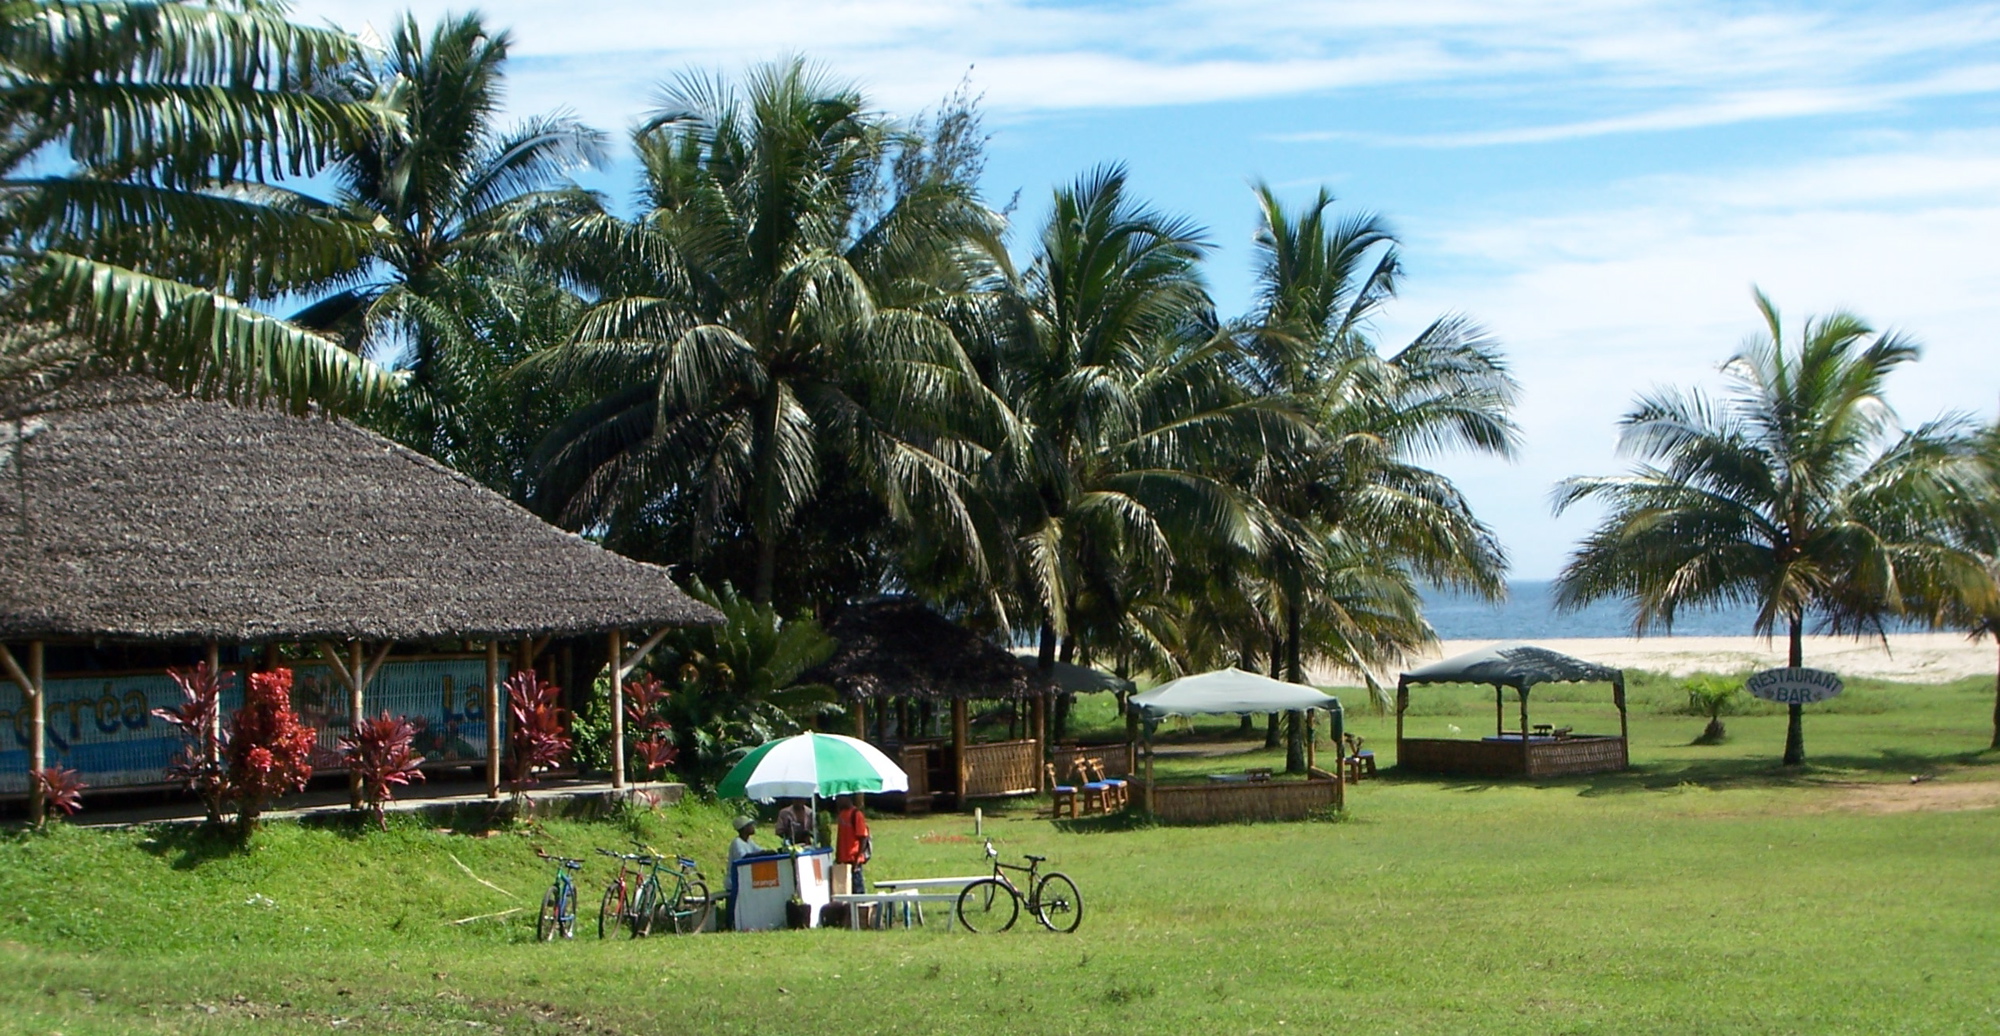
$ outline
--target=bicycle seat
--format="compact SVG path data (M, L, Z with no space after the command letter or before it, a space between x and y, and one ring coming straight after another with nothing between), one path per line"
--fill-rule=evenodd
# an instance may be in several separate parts
M680 867L684 869L695 869L698 865L697 861L683 856L677 856L677 861Z
M565 868L575 871L580 871L584 865L584 861L576 859L571 859L565 858L560 861Z
M1048 857L1029 854L1024 854L1024 858L1033 863L1037 863L1045 861Z

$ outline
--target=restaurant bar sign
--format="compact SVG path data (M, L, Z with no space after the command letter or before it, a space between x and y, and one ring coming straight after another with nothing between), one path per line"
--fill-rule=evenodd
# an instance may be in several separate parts
M1758 672L1747 679L1746 688L1753 697L1782 704L1810 704L1830 699L1839 695L1845 687L1837 674L1821 670L1801 667L1781 667Z
M48 680L45 734L49 766L75 769L89 786L101 788L165 783L165 770L181 745L172 727L151 713L153 709L176 706L184 699L170 676L154 673L54 677ZM485 758L484 659L445 659L386 663L370 687L364 704L370 716L386 711L411 718L419 728L415 747L432 764L474 763ZM302 721L319 732L312 762L316 770L340 770L337 741L349 733L347 689L323 665L303 664L296 667L292 702ZM17 684L0 679L0 795L26 792L30 720ZM241 672L225 670L230 675L221 704L226 717L242 705Z

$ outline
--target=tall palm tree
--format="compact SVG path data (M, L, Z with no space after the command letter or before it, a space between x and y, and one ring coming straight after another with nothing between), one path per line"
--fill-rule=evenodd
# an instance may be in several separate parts
M147 371L174 381L235 396L356 406L393 391L396 379L334 343L245 304L322 285L348 274L368 249L370 233L275 181L309 176L338 156L345 143L390 115L367 99L329 97L332 76L359 51L354 39L337 31L294 25L267 4L119 0L24 0L0 7L0 272L10 321L46 330L12 337L6 351L22 360L22 341L70 340L60 362Z
M1371 670L1435 638L1422 617L1416 579L1498 596L1505 554L1450 480L1421 464L1429 453L1460 447L1508 457L1517 435L1509 413L1517 389L1491 340L1462 317L1437 320L1401 351L1382 357L1372 336L1372 319L1396 293L1401 269L1390 230L1372 214L1332 219L1333 197L1325 190L1296 214L1260 185L1259 309L1244 331L1243 380L1264 397L1284 400L1304 416L1314 433L1291 448L1256 454L1241 477L1263 504L1270 528L1262 565L1282 617L1281 649L1287 678L1303 681L1303 646L1309 634L1316 653L1363 674L1379 700L1383 693ZM1293 716L1287 768L1304 768L1303 729Z
M974 524L963 500L964 470L978 459L972 434L989 435L1002 417L940 311L981 275L963 268L977 254L997 254L998 218L979 202L972 179L942 149L870 111L859 93L797 60L751 69L738 91L718 80L688 76L667 87L664 104L638 130L634 141L646 171L642 215L630 222L602 212L574 223L568 241L579 260L574 275L599 296L569 343L531 363L562 381L595 387L596 400L553 436L544 452L543 504L570 522L641 526L649 509L689 513L696 554L737 532L754 544L753 599L772 600L781 547L793 539L796 518L820 496L831 463L897 521L929 532L975 564L981 556Z
M1557 512L1586 500L1602 500L1611 512L1576 550L1557 581L1557 604L1573 608L1609 596L1632 602L1635 631L1670 630L1679 610L1742 603L1758 606L1754 629L1767 637L1782 627L1789 636L1789 664L1804 665L1802 633L1811 614L1833 631L1880 634L1885 621L1916 599L1975 589L1986 576L1978 554L1952 541L1952 505L1979 494L1984 474L1952 425L1902 431L1882 392L1888 373L1918 357L1917 346L1895 334L1879 334L1853 314L1841 312L1807 321L1794 345L1787 346L1776 307L1760 291L1755 297L1765 328L1721 368L1733 391L1719 402L1697 391L1663 390L1643 397L1622 421L1621 446L1641 459L1630 476L1572 478L1556 492ZM1804 762L1800 705L1791 705L1783 763Z
M572 169L602 159L603 135L565 114L542 115L505 130L499 124L511 36L488 30L477 13L446 18L426 33L413 16L402 19L384 51L353 63L342 86L351 98L397 94L404 115L400 122L379 124L350 144L331 168L339 208L354 225L376 227L370 265L360 277L296 314L297 322L341 335L352 346L408 373L409 389L379 421L388 433L504 491L522 493L526 448L501 441L522 438L523 418L538 409L530 385L508 384L504 373L534 350L560 341L493 337L533 330L532 312L509 301L518 297L574 320L574 309L550 278L524 261L549 226L587 211L589 199L566 178Z

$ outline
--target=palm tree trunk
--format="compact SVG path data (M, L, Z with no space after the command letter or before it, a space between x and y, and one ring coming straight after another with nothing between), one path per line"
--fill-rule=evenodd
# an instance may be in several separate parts
M757 542L757 564L753 600L759 604L770 604L774 591L777 538L777 507L778 491L776 474L777 448L776 440L781 398L776 383L769 388L767 397L759 403L756 448L753 529Z
M1789 766L1802 764L1804 760L1802 725L1802 704L1793 703L1788 706L1788 721L1786 743L1782 763ZM1802 639L1802 614L1794 613L1790 618L1788 664L1794 668L1803 666Z
M1994 733L1991 748L2000 750L2000 668L1996 668L1994 723ZM1995 629L1995 635L1996 649L2000 649L2000 629Z
M1306 734L1305 713L1301 710L1292 710L1287 714L1286 731L1286 773L1291 774L1304 774L1307 769ZM1300 655L1301 647L1301 623L1297 606L1297 599L1294 595L1287 603L1286 614L1287 622L1285 652L1288 681L1295 683L1304 683Z
M1277 748L1282 743L1281 722L1281 713L1271 712L1268 716L1264 749ZM1281 678L1282 648L1274 632L1270 663L1270 676L1274 679Z

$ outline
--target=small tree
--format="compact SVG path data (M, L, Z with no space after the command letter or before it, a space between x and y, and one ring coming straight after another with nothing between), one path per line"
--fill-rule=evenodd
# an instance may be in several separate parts
M46 808L60 810L66 816L73 816L82 806L80 794L88 786L74 769L56 767L31 771L31 778L39 791ZM42 822L46 823L46 812Z
M184 695L184 702L180 707L154 709L151 714L174 726L182 741L182 747L166 770L168 776L183 783L203 800L210 823L218 823L232 795L224 762L227 739L219 721L219 699L224 686L224 676L203 662L191 669L169 669L169 674Z
M291 705L292 671L286 668L252 674L243 708L234 715L227 747L227 779L245 835L252 831L263 809L280 794L303 790L313 771L308 759L316 742L316 731L299 723Z
M572 743L564 722L564 710L554 703L561 689L556 685L542 680L536 672L530 669L517 672L505 682L511 721L508 737L510 771L515 795L523 796L535 773L556 767L566 761Z
M1726 739L1726 731L1720 717L1735 710L1735 700L1743 685L1741 681L1706 674L1694 676L1682 682L1681 687L1688 695L1688 713L1707 717L1709 721L1703 732L1692 743L1699 745L1719 744Z
M628 727L628 743L631 747L632 759L644 775L652 778L674 764L679 754L674 741L674 728L661 712L671 693L657 676L647 673L636 679L627 681L623 689Z
M393 799L393 787L424 779L420 767L425 760L425 756L414 754L413 743L419 728L406 717L392 716L385 710L379 717L364 720L349 737L339 740L338 746L350 770L359 775L364 798L379 826L386 831L385 804Z

